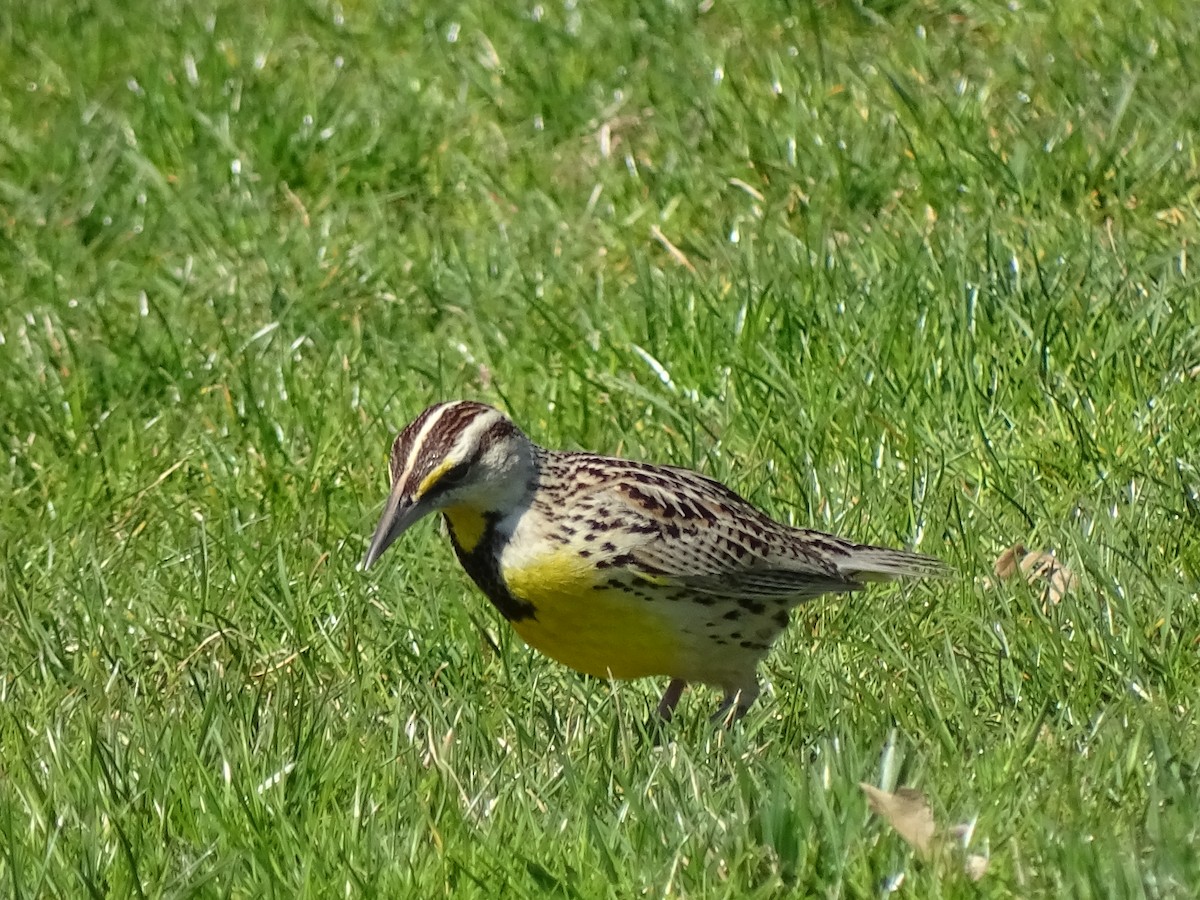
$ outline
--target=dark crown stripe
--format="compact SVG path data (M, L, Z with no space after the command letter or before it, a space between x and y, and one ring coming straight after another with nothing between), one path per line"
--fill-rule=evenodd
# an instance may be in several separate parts
M427 453L439 456L445 455L461 432L475 419L491 412L490 408L474 403L459 403L447 409L426 436L420 450L423 455Z
M486 448L499 441L509 438L518 433L516 426L504 416L496 418L485 430L479 439L480 448Z
M394 478L402 472L411 454L413 443L431 416L438 412L443 405L439 404L428 407L418 415L416 419L409 423L398 436L393 444L390 462L391 472Z

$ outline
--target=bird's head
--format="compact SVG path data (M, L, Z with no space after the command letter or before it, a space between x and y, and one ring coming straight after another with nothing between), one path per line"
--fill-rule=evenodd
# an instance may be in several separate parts
M536 448L508 417L490 406L470 401L457 401L430 406L400 432L393 443L390 461L392 488L362 565L368 569L405 530L428 514L460 506L481 514L513 508L523 499L536 472Z

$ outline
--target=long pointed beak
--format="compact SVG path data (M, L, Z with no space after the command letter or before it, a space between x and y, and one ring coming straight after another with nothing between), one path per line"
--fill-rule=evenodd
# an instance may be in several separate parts
M369 569L392 543L398 538L413 524L425 515L427 510L422 503L413 501L395 486L389 496L383 513L375 530L362 564L363 571Z

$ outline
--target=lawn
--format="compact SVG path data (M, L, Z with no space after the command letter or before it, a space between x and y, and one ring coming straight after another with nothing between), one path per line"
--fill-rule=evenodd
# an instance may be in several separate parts
M847 2L263 3L46 0L0 10L0 810L0 895L11 897L875 897L1190 897L1200 881L1200 279L1200 20L1185 2ZM429 403L461 396L501 405L537 442L695 467L726 482L780 519L940 556L956 569L952 578L823 598L802 609L764 667L771 689L730 731L709 724L717 694L690 690L665 735L644 730L662 684L587 680L526 649L467 580L435 522L416 527L368 574L357 569L386 491L390 437ZM870 809L860 783L922 792L944 837L922 855ZM1061 596L992 568L1014 543L1057 556L1076 582Z

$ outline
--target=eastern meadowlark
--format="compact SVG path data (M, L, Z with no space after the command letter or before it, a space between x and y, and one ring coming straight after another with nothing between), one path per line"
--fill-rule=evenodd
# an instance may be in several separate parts
M772 520L723 484L689 470L579 452L557 452L537 446L502 412L480 403L462 401L431 405L397 435L390 456L392 489L362 565L369 568L409 526L430 513L443 513L460 564L526 643L579 672L619 679L666 675L670 679L657 710L668 721L687 682L707 683L725 691L718 716L743 714L759 694L756 667L788 623L789 609L820 594L856 590L868 581L938 574L946 567L933 557L847 541L821 532L790 527Z

